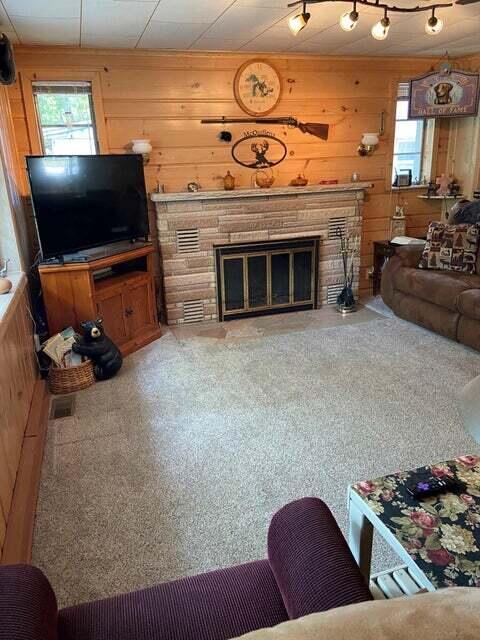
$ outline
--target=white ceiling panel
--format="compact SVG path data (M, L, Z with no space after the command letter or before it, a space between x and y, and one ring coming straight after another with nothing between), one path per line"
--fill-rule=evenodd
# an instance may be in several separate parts
M194 50L215 51L235 51L241 48L246 43L246 39L220 39L201 37L189 48Z
M302 6L288 8L288 0L0 0L0 28L22 44L78 44L89 47L124 48L169 48L204 50L232 50L280 52L304 52L314 54L375 55L436 55L447 50L451 55L480 52L480 3L437 10L436 15L444 20L444 30L436 37L426 35L424 28L429 12L390 15L392 23L388 38L379 43L370 36L371 27L384 13L377 8L356 5L361 17L353 32L346 33L338 25L340 15L352 9L353 2L328 2L310 5L307 9L311 15L308 26L294 37L288 27L288 18L302 11ZM398 5L414 7L425 0L396 0Z
M12 16L50 18L79 18L81 9L81 0L2 0L5 9L8 14Z
M135 36L140 37L155 9L157 2L153 1L146 2L137 0L82 0L82 36L96 33L120 36Z
M153 15L152 19L156 21L163 22L211 23L217 19L229 6L233 4L233 0L196 0L193 2L190 0L160 0L160 1Z
M148 25L138 44L138 48L179 48L188 49L208 28L210 24L169 23L163 22L151 21Z
M288 11L292 11L292 8L288 8L288 4L295 0L237 0L235 4L239 6L254 8L262 8L287 9ZM301 12L301 6L300 4L297 13Z
M0 27L3 28L3 31L10 30L14 29L13 28L10 19L0 0Z
M30 18L18 17L12 17L15 30L21 42L27 42L35 44L79 45L80 23L79 19Z
M222 15L212 26L208 32L208 37L236 38L240 35L254 37L267 29L283 17L292 11L288 9L277 9L248 7L235 4Z
M127 49L135 48L138 40L138 36L128 36L104 34L92 33L88 33L86 34L82 34L82 46L85 47L108 48L129 48Z

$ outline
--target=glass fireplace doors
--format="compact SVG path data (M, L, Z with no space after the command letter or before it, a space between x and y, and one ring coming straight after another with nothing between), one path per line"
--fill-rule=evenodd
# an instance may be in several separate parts
M316 291L318 252L318 240L315 238L288 242L265 242L248 245L233 245L217 248L217 279L219 314L220 321L252 315L258 315L316 308Z

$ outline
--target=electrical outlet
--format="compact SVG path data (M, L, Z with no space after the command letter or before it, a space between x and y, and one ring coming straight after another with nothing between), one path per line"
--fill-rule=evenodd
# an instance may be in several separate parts
M368 279L372 279L373 277L374 272L374 268L372 267L370 267L366 269L366 278Z

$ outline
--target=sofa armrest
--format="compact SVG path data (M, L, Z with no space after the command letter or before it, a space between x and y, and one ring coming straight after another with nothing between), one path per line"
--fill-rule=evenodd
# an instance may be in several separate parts
M402 266L414 268L418 267L424 248L424 244L415 244L411 245L407 245L397 246L395 249L395 253L400 259L402 263Z
M0 565L0 640L57 640L57 603L55 595L47 579L40 570L31 565Z
M326 505L319 498L303 498L287 505L274 515L268 533L268 559L286 608L288 614L291 619L341 606L371 600L372 596L340 530L332 514Z

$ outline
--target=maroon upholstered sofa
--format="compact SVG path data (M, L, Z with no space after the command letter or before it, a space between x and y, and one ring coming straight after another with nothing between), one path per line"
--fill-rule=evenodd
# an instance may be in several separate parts
M328 507L318 498L302 498L286 506L274 515L268 531L268 558L159 585L140 591L58 610L55 595L47 579L40 570L28 565L13 565L0 567L0 640L226 640L256 629L275 625L290 619L340 606L370 600L371 595L340 531Z
M480 251L476 265L476 273L470 274L445 270L419 269L418 266L424 245L407 245L395 248L395 255L390 258L382 273L381 286L382 299L399 317L411 321L480 351Z

